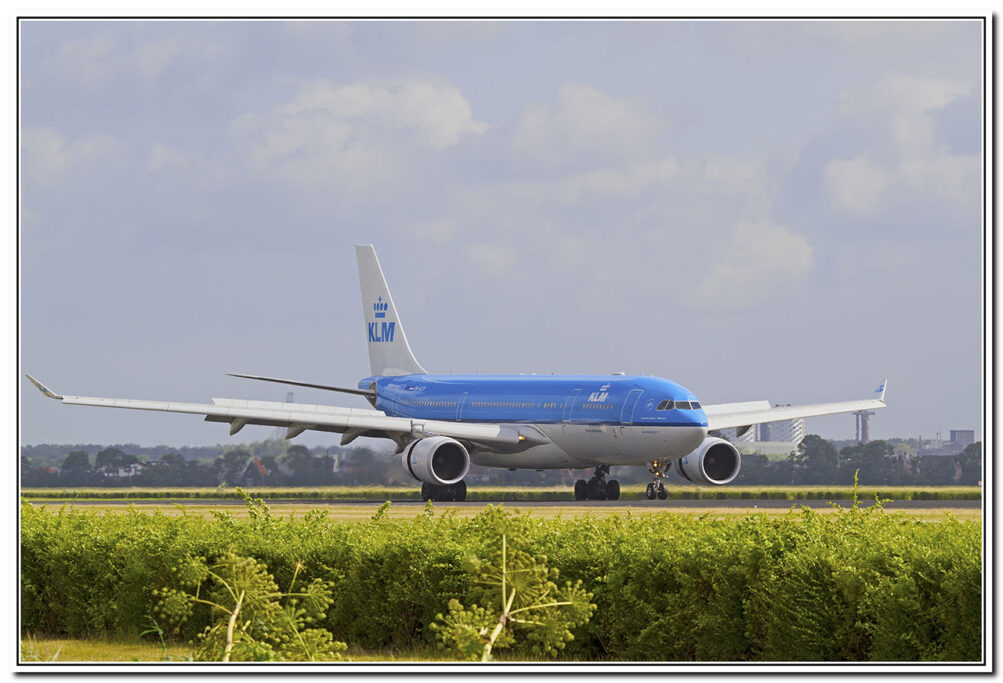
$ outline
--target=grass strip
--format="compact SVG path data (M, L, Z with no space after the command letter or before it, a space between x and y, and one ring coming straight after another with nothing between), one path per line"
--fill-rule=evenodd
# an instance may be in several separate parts
M81 500L242 500L242 495L234 488L105 488L64 489L48 488L21 488L21 495L25 500L40 501ZM667 492L668 500L849 500L853 494L853 486L793 487L778 486L724 487L669 486ZM328 501L366 499L373 500L420 500L420 487L333 486L328 487L258 487L245 489L250 495L268 500L297 500ZM928 487L882 487L861 487L858 492L861 499L872 501L876 497L894 501L913 501L981 500L982 488L973 486ZM569 487L485 487L469 486L467 492L467 501L560 501L573 499L573 489ZM621 486L621 500L645 500L645 484Z

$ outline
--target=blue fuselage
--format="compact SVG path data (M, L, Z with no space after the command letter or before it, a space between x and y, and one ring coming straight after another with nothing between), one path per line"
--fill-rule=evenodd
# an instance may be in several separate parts
M673 382L658 377L615 375L406 375L383 377L368 377L359 382L360 389L368 389L376 382L378 396L375 407L390 416L467 422L518 423L611 424L620 425L707 427L706 416L692 392Z

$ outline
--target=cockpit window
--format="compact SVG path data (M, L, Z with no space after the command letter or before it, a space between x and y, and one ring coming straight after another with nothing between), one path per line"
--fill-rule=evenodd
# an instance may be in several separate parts
M700 402L696 401L662 400L657 406L656 410L661 411L677 409L675 410L697 410L701 409Z

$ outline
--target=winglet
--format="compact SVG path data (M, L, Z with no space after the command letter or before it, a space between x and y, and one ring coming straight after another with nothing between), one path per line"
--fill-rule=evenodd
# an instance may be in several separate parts
M63 396L57 394L52 391L43 384L31 376L27 374L25 376L45 395L50 398L61 400Z
M880 384L874 392L878 399L884 402L884 399L887 386L887 379Z

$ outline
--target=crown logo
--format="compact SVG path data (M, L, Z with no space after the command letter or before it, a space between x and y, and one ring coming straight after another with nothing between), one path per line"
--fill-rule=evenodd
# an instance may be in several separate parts
M373 304L375 318L385 318L388 304L382 301L382 297L380 296L377 303Z

